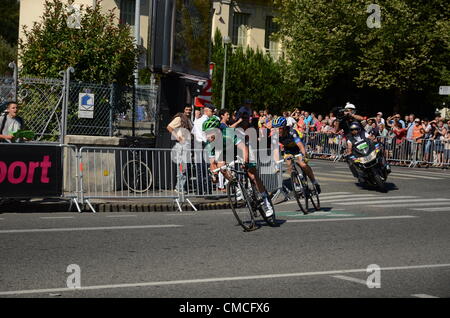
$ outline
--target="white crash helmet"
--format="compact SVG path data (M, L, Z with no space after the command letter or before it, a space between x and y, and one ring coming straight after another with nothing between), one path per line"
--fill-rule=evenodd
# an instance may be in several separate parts
M348 109L354 110L356 109L355 105L351 104L352 103L347 102L345 107L343 108Z

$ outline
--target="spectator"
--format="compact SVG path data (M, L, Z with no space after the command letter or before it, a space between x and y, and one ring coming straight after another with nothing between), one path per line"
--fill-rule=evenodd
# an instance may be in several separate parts
M414 114L410 114L409 117L409 122L407 126L406 125L407 131L407 138L408 140L412 140L413 138L413 132L415 125L415 116Z
M203 155L203 150L205 146L206 141L206 137L202 129L203 123L209 118L213 116L215 110L214 106L208 104L208 105L203 108L204 115L194 121L192 132L194 136L195 144L194 161L196 165L196 171L197 191L199 195L210 194L212 188L207 171L207 166L204 160Z
M241 118L242 118L242 120L239 126L245 130L251 126L251 121L252 109L251 111L252 102L249 98L244 101L244 105L240 107L236 114L236 118L237 120Z
M297 122L291 115L290 111L286 112L286 117L285 117L287 121L287 126L291 127L295 127L295 126Z
M258 129L259 115L257 111L255 110L254 109L251 119L251 127L255 128L253 129Z
M375 120L378 126L380 124L385 124L385 121L383 117L381 116L383 116L382 112L378 112L375 118Z
M389 131L386 129L385 124L380 124L378 125L379 131L379 133L380 137L387 138L389 134Z
M167 129L172 135L175 138L176 142L174 149L176 156L177 163L181 164L180 165L180 170L183 174L177 178L177 182L174 190L177 192L181 192L184 191L184 187L187 179L186 174L188 158L190 155L190 135L186 135L185 131L190 132L193 126L192 122L190 118L192 113L192 106L186 105L183 113L177 113L167 127ZM186 130L179 129L181 128ZM177 169L178 172L178 166Z
M308 132L311 125L313 125L313 119L312 115L309 114L309 112L305 112L304 115L304 117L305 131Z
M24 128L23 120L18 114L18 104L13 101L8 102L4 113L0 117L0 142L11 142L15 140L13 134L20 130Z
M449 129L444 127L442 131L443 136L444 136L443 140L444 146L444 157L443 164L444 162L443 168L448 169L448 167L450 164L450 131Z
M436 160L434 160L435 164L434 165L442 168L444 163L444 141L446 132L443 124L444 124L442 120L439 120L434 134L434 139L436 156Z

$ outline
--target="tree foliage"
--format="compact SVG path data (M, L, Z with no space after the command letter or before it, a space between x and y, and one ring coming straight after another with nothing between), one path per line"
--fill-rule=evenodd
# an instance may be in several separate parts
M16 0L0 0L0 19L1 23L0 32L0 36L3 37L6 42L11 46L17 45L18 41L19 12L19 8L20 2Z
M8 67L9 63L16 60L17 51L17 47L15 46L11 46L1 35L0 37L0 76L7 75L12 75L13 70L12 69Z
M74 67L75 71L73 78L77 80L87 82L128 84L132 83L137 51L128 25L118 24L114 10L103 13L99 2L95 8L80 6L81 18L81 29L70 28L67 23L69 16L73 13L68 9L73 0L67 3L60 0L46 0L41 21L35 23L30 30L24 28L25 41L20 41L19 54L22 65L22 75L50 77L59 77L59 72L70 66Z
M395 106L399 110L404 110L416 101L414 97L421 96L420 102L425 102L428 108L434 105L439 98L437 91L439 85L449 85L449 63L450 10L445 0L380 0L376 2L381 7L381 28L369 28L367 22L371 12L367 10L371 2L362 0L274 0L280 14L277 20L280 26L279 36L282 37L289 63L289 80L298 86L298 93L303 101L311 105L316 105L329 98L329 94L338 94L357 97L368 105L374 97L383 103ZM365 101L363 95L367 97Z
M243 103L245 99L251 99L254 105L254 109L262 109L267 107L273 111L278 111L292 105L292 100L286 100L287 95L283 92L287 89L283 74L282 76L284 60L275 61L271 57L260 50L254 50L250 48L239 47L235 48L227 45L226 93L226 97L225 108L233 110L239 108ZM213 75L213 103L216 105L221 105L221 100L225 51L220 32L216 29L212 49L212 61L216 64Z

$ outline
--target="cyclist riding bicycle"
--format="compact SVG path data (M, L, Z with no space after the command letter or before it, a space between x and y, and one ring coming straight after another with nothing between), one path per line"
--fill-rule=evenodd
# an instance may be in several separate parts
M321 188L318 182L315 177L313 172L311 168L308 164L308 160L306 157L306 150L302 138L303 136L298 131L291 127L287 126L287 122L286 118L282 117L278 117L272 121L272 129L278 129L279 137L279 147L284 156L285 157L290 156L294 156L300 153L304 156L298 157L298 163L302 169L310 179L314 185L318 194L322 193L321 192ZM279 151L276 146L275 154L275 160L278 161L280 156L279 155ZM288 170L291 174L291 168L292 162L288 160Z
M272 205L270 202L269 195L261 180L258 175L255 162L249 163L249 149L245 142L234 133L234 128L225 128L221 130L223 142L222 153L214 148L211 143L215 141L216 133L220 126L220 120L216 117L212 117L205 121L202 128L206 135L207 141L207 150L210 163L210 170L215 180L212 181L217 182L218 173L213 173L212 171L224 166L226 163L225 159L226 155L227 144L235 146L243 152L244 167L249 177L255 184L263 199L263 208L266 215L268 217L272 216L274 212ZM221 171L225 178L230 181L232 179L227 171ZM224 159L220 161L216 160L221 158Z

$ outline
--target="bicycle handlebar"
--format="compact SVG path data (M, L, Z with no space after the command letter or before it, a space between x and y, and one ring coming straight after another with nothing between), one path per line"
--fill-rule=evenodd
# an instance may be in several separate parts
M243 163L243 160L240 158L238 158L238 160L233 161L229 163L228 163L221 167L213 170L211 170L211 172L216 173L222 170L225 170L229 168L229 167L235 165L233 164L238 164Z
M294 156L287 157L277 161L276 160L276 164L279 164L288 160L293 160L294 158L301 157L304 155L300 153Z

